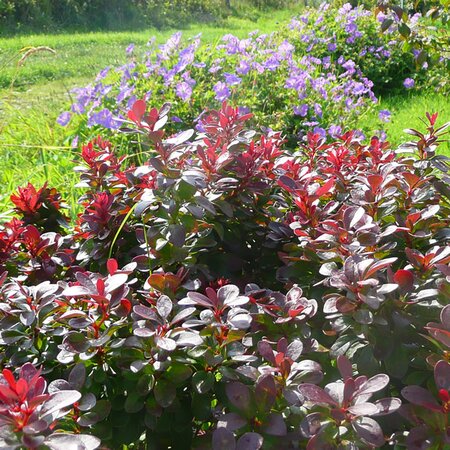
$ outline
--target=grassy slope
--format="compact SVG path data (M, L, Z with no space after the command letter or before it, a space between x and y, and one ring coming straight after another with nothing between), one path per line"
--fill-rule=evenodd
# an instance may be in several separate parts
M10 208L9 195L18 186L30 181L39 185L49 179L52 185L61 190L69 203L76 206L77 191L71 187L76 183L76 176L73 172L73 153L67 149L68 142L64 142L64 129L55 124L56 117L66 106L69 100L69 92L73 87L82 86L90 82L98 71L107 66L118 66L126 61L125 49L130 43L134 43L138 52L144 52L149 38L156 35L157 42L164 42L175 30L169 30L159 33L155 30L137 32L109 32L95 33L21 36L14 38L0 38L0 156L2 163L0 174L0 216ZM392 143L396 145L408 139L401 130L412 127L422 128L419 118L424 116L425 111L439 111L441 121L450 120L450 102L442 96L422 93L407 93L406 95L381 98L380 108L392 110L392 121L387 124L379 122L377 112L361 117L359 126L369 131L385 128ZM183 31L185 37L194 36L201 32L204 42L215 42L228 32L243 37L256 28L265 33L277 30L279 23L287 20L298 11L291 9L272 13L255 21L231 18L221 27L194 25ZM17 67L21 48L41 45L49 46L56 51L55 55L48 52L39 52L29 57L21 67ZM450 149L448 144L442 150L450 156Z

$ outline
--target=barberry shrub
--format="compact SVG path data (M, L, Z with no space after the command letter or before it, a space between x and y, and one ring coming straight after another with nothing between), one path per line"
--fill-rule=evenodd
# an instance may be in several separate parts
M12 197L18 217L2 226L0 237L0 344L3 375L0 379L0 438L7 448L113 448L242 449L301 448L314 449L403 447L410 448L445 448L449 443L448 414L450 410L449 322L450 274L448 160L436 152L449 124L438 126L436 114L427 114L427 131L407 130L416 139L395 151L375 137L365 144L353 130L329 140L310 132L298 148L288 149L280 132L257 133L247 127L251 115L225 104L202 115L198 132L188 129L167 137L164 131L171 105L151 109L140 99L129 110L126 132L139 141L147 158L143 165L130 164L133 158L117 157L114 145L99 137L82 148L79 167L82 211L73 227L49 232L40 209L54 204L58 194L28 186Z

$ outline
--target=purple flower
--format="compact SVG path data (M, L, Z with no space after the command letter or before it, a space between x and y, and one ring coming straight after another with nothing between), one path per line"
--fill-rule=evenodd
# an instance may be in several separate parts
M314 111L316 116L321 117L322 117L322 109L320 104L316 103L314 105Z
M186 82L182 82L176 85L176 95L184 101L185 101L189 100L192 95L192 89L190 85Z
M71 147L73 148L77 148L78 147L79 137L77 134L72 141L71 143Z
M216 94L215 98L219 101L223 101L227 99L228 99L231 94L231 93L227 85L223 82L219 81L214 85L213 89Z
M247 114L251 112L251 109L249 107L245 106L240 106L239 108L238 106L239 115L243 115Z
M379 115L379 119L384 122L389 122L391 118L391 114L390 111L386 110L380 110Z
M71 116L70 112L64 111L66 112L63 112L58 116L57 121L58 124L64 127L68 124L71 118Z
M383 142L385 142L387 138L387 135L385 131L381 130L377 130L376 133L376 134L380 139Z
M178 73L182 72L184 69L194 61L195 53L195 49L194 45L191 45L186 48L180 51L179 56L179 62L175 65L174 70Z
M88 127L95 125L100 125L106 128L112 129L117 128L118 124L114 119L111 111L106 108L102 110L91 115L88 121Z
M188 83L191 88L195 86L196 85L196 81L190 76L190 72L184 72L181 77L186 83Z
M331 125L328 130L329 135L334 138L335 138L341 135L342 131L341 127L338 125Z
M172 116L171 119L171 121L177 123L181 123L183 122L182 119L177 116Z
M248 62L244 60L241 60L236 68L236 72L240 74L241 75L245 75L249 72L251 68Z
M415 82L414 79L410 78L406 78L403 83L403 85L406 89L410 89L414 87L415 86Z
M133 92L134 88L133 86L129 87L125 86L124 88L121 88L117 97L117 102L120 103L125 99L130 97L130 96Z
M241 83L241 78L234 74L228 73L224 73L224 76L226 84L230 86L237 85Z
M287 56L292 54L292 53L295 49L295 47L286 40L279 45L278 50L279 54L283 56Z
M294 107L294 114L299 116L304 117L306 116L308 112L308 108L309 108L307 104L303 104L303 105Z
M133 45L135 44L130 44L126 49L126 53L127 55L131 55L133 52L135 46Z
M263 64L263 67L268 70L273 71L277 69L279 67L280 63L278 59L274 56L270 56Z
M320 127L315 127L313 130L313 131L315 134L319 134L322 137L326 137L326 130Z
M95 80L95 81L99 81L105 78L107 75L110 69L110 67L108 66L99 72Z
M133 104L136 102L137 98L135 95L133 95L129 97L127 103L127 108L130 109L131 109Z

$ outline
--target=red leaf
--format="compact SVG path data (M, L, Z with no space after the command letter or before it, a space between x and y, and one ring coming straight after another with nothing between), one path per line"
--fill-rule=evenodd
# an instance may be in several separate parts
M2 373L3 375L3 376L11 388L14 390L16 389L16 382L13 373L8 369L4 369Z
M24 401L28 392L28 383L23 379L19 379L17 382L16 386L16 390L17 394L19 397L20 401Z
M118 264L116 260L112 258L109 258L107 262L107 268L110 275L113 275L118 269Z
M393 278L394 282L398 284L400 286L401 290L408 292L412 291L414 284L414 275L408 270L400 269L395 272L395 273Z
M437 112L432 114L431 114L427 112L426 115L429 121L431 126L433 126L437 120L438 114Z
M370 186L373 192L377 191L378 187L379 188L383 181L383 177L380 175L369 175L367 178Z
M125 312L127 316L131 311L131 306L132 308L131 302L127 299L122 299L120 302L120 303L122 307L125 311Z
M319 197L326 194L331 190L335 183L335 179L333 178L330 179L314 193L314 196Z
M133 121L133 122L140 123L143 115L145 114L146 108L146 102L143 100L137 100L133 105L131 110L129 112L128 110L128 115L129 119Z

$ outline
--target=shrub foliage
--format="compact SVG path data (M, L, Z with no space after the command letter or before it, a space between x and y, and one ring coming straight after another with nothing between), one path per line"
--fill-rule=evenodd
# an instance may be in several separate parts
M131 158L119 157L112 143L99 137L83 146L79 165L82 213L69 229L58 194L46 186L39 190L29 184L11 198L18 216L0 228L1 289L0 340L3 373L0 386L0 442L9 448L87 448L105 447L203 449L378 448L392 444L409 448L444 448L448 443L448 414L450 409L449 320L450 276L448 160L435 152L449 124L438 126L436 114L427 114L427 131L408 130L415 140L402 146L402 157L376 136L365 143L351 130L330 141L311 131L300 147L288 150L281 134L268 130L260 134L247 126L252 116L226 104L201 116L198 132L188 129L166 136L170 105L149 109L145 101L137 99L128 112L127 126L120 131L140 141L151 157L141 166L130 165Z

